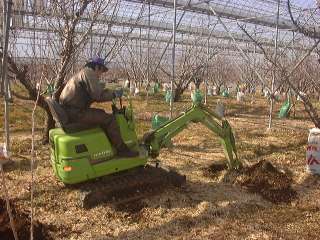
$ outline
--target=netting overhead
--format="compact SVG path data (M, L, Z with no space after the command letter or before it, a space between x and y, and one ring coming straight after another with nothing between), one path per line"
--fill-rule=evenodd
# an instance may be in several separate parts
M279 47L285 48L289 47L300 50L306 49L313 41L305 37L293 23L288 10L288 0L280 1L279 10L279 19L277 19L278 0L213 0L209 1L189 0L178 0L177 5L177 16L176 41L178 45L190 46L196 44L204 47L208 46L234 50L235 46L229 43L234 38L240 46L246 50L252 49L252 40L243 32L243 28L264 46L273 47L277 26L280 30L279 37ZM80 35L86 32L94 18L95 23L89 35L90 43L87 47L91 49L88 53L97 52L106 45L103 51L109 51L115 41L125 38L129 45L133 41L141 41L138 46L144 49L148 48L159 49L166 48L167 43L172 42L172 23L175 15L172 9L174 2L167 0L156 0L149 3L141 0L129 1L116 1L105 2L97 17L93 14L98 10L93 6L88 8L82 18L81 23L77 26L77 30ZM14 4L14 9L12 21L12 27L14 40L20 47L15 48L15 55L26 58L31 51L29 46L32 42L43 49L52 48L52 42L57 41L54 45L59 46L61 42L62 31L66 23L65 19L68 14L73 15L80 7L71 0L49 1L30 1L16 0ZM318 9L314 0L305 1L289 0L289 4L293 18L303 27L309 29L317 29L318 15ZM52 51L51 57L56 57L60 51ZM218 15L224 23L218 22ZM226 32L224 25L229 29L230 33ZM106 1L94 1L95 6L100 2ZM45 49L37 52L49 52ZM146 42L153 42L147 45Z

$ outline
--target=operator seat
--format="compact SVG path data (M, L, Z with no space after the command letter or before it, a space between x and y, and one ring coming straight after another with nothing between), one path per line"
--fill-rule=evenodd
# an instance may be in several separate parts
M73 133L81 131L91 129L96 127L89 126L86 126L82 124L78 123L71 123L66 112L57 101L49 97L48 96L45 100L54 119L57 127L61 127L64 131L66 133Z

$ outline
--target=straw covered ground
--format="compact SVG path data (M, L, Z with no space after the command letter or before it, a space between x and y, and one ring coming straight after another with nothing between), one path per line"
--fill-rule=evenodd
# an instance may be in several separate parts
M309 129L312 125L303 111L303 106L298 102L295 119L280 120L276 116L281 104L277 102L273 128L267 132L268 112L268 101L257 95L254 99L248 96L245 102L239 103L234 99L222 99L227 107L227 115L234 130L240 158L248 167L240 173L230 173L222 168L219 172L212 164L221 162L225 159L222 148L216 136L201 125L192 124L173 140L174 145L173 149L163 149L160 155L161 164L187 176L187 184L181 188L167 190L158 195L142 200L140 208L135 212L128 209L115 209L109 206L101 205L89 210L84 210L78 207L75 192L55 179L49 160L49 145L41 145L40 134L43 124L43 113L38 109L36 116L36 126L37 140L36 145L37 161L35 183L35 194L36 220L45 227L45 235L50 239L197 239L319 239L320 203L320 177L309 175L305 170L305 150ZM5 177L11 200L17 209L27 215L30 209L30 184L31 114L32 104L16 101L11 105L12 157L15 163L5 168ZM168 105L163 101L163 96L152 96L147 103L139 96L134 102L138 131L139 137L150 128L152 115L156 112L168 115ZM175 105L175 114L179 114L191 104L187 94L183 100ZM218 97L209 97L209 108L214 109ZM5 220L0 211L0 229ZM110 111L109 104L100 104ZM5 196L1 187L0 198ZM1 125L4 120L1 114Z

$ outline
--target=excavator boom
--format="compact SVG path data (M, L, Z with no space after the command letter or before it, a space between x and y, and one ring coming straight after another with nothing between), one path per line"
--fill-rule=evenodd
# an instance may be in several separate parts
M159 151L165 146L168 141L179 133L186 128L189 123L201 123L214 133L219 137L224 149L225 154L228 160L228 165L229 169L239 169L242 165L238 158L235 143L235 139L231 129L230 125L226 119L222 118L202 104L193 105L193 106L185 112L179 116L169 121L157 129L152 131L145 134L143 138L143 143L149 152L149 154L152 158L156 158L159 154Z

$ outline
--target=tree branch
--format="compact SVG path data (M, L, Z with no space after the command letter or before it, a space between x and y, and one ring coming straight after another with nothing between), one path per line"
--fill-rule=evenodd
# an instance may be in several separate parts
M294 19L291 8L290 0L287 0L287 6L290 18L292 22L300 33L305 34L303 35L307 36L311 38L314 38L319 39L320 37L320 33L316 31L316 29L314 26L313 31L311 31L303 27Z

